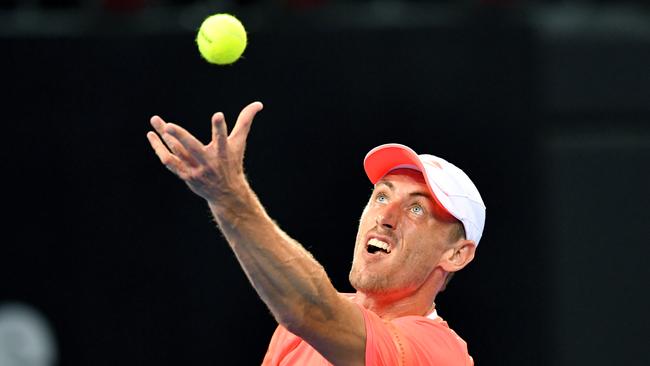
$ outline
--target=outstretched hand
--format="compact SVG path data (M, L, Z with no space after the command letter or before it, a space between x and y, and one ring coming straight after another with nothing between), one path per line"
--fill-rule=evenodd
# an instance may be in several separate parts
M211 203L217 203L230 195L234 194L247 183L243 171L243 161L247 137L255 115L264 107L261 102L253 102L244 108L240 113L232 131L229 135L223 113L219 112L212 115L212 139L206 146L185 129L178 125L166 122L159 116L152 116L151 123L156 132L151 131L147 133L147 137L152 147L162 163L177 176L184 180L191 190Z

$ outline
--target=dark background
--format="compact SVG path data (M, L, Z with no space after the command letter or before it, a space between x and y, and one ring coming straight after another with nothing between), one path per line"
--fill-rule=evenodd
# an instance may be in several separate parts
M361 168L364 155L374 146L393 141L446 158L464 169L477 185L487 206L486 228L474 262L457 276L436 301L440 313L466 341L477 365L649 365L648 291L650 150L650 10L643 2L614 7L615 2L286 2L180 2L173 4L108 1L89 9L71 1L64 5L7 3L0 14L0 105L2 114L3 236L0 252L0 301L30 303L50 321L58 343L58 365L259 365L276 323L248 282L213 223L206 204L161 165L145 139L153 113L178 122L207 142L212 112L223 111L231 126L241 108L256 99L265 102L249 136L245 167L252 184L271 216L319 259L340 291L352 291L347 281L357 220L372 188ZM223 10L234 13L247 27L250 42L243 58L229 67L210 66L199 57L193 38L201 18Z

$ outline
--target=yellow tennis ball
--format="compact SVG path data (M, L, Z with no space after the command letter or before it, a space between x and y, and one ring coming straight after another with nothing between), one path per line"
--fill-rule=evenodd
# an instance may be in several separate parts
M196 40L200 53L204 59L211 63L221 65L230 64L238 60L244 51L247 45L247 35L245 29L240 21L230 14L221 13L212 15L208 17L202 22L197 35Z

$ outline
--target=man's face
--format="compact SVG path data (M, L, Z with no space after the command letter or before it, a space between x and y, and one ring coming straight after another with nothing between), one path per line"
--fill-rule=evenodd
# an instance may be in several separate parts
M453 222L440 213L441 208L433 201L421 173L410 169L398 169L389 173L376 184L371 197L362 214L355 246L352 268L349 275L350 282L354 288L363 293L402 296L415 292L437 267L442 255L450 247L450 239Z

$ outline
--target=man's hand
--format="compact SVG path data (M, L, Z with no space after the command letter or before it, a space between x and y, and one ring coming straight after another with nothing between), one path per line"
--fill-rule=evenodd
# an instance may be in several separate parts
M223 112L215 113L212 117L212 139L207 145L203 144L185 129L175 124L166 122L158 116L152 116L151 124L157 133L151 131L147 133L147 138L162 163L185 182L191 190L212 204L218 204L246 185L246 180L243 173L243 160L247 137L254 117L263 107L262 103L254 102L245 107L240 113L233 129L229 136Z

